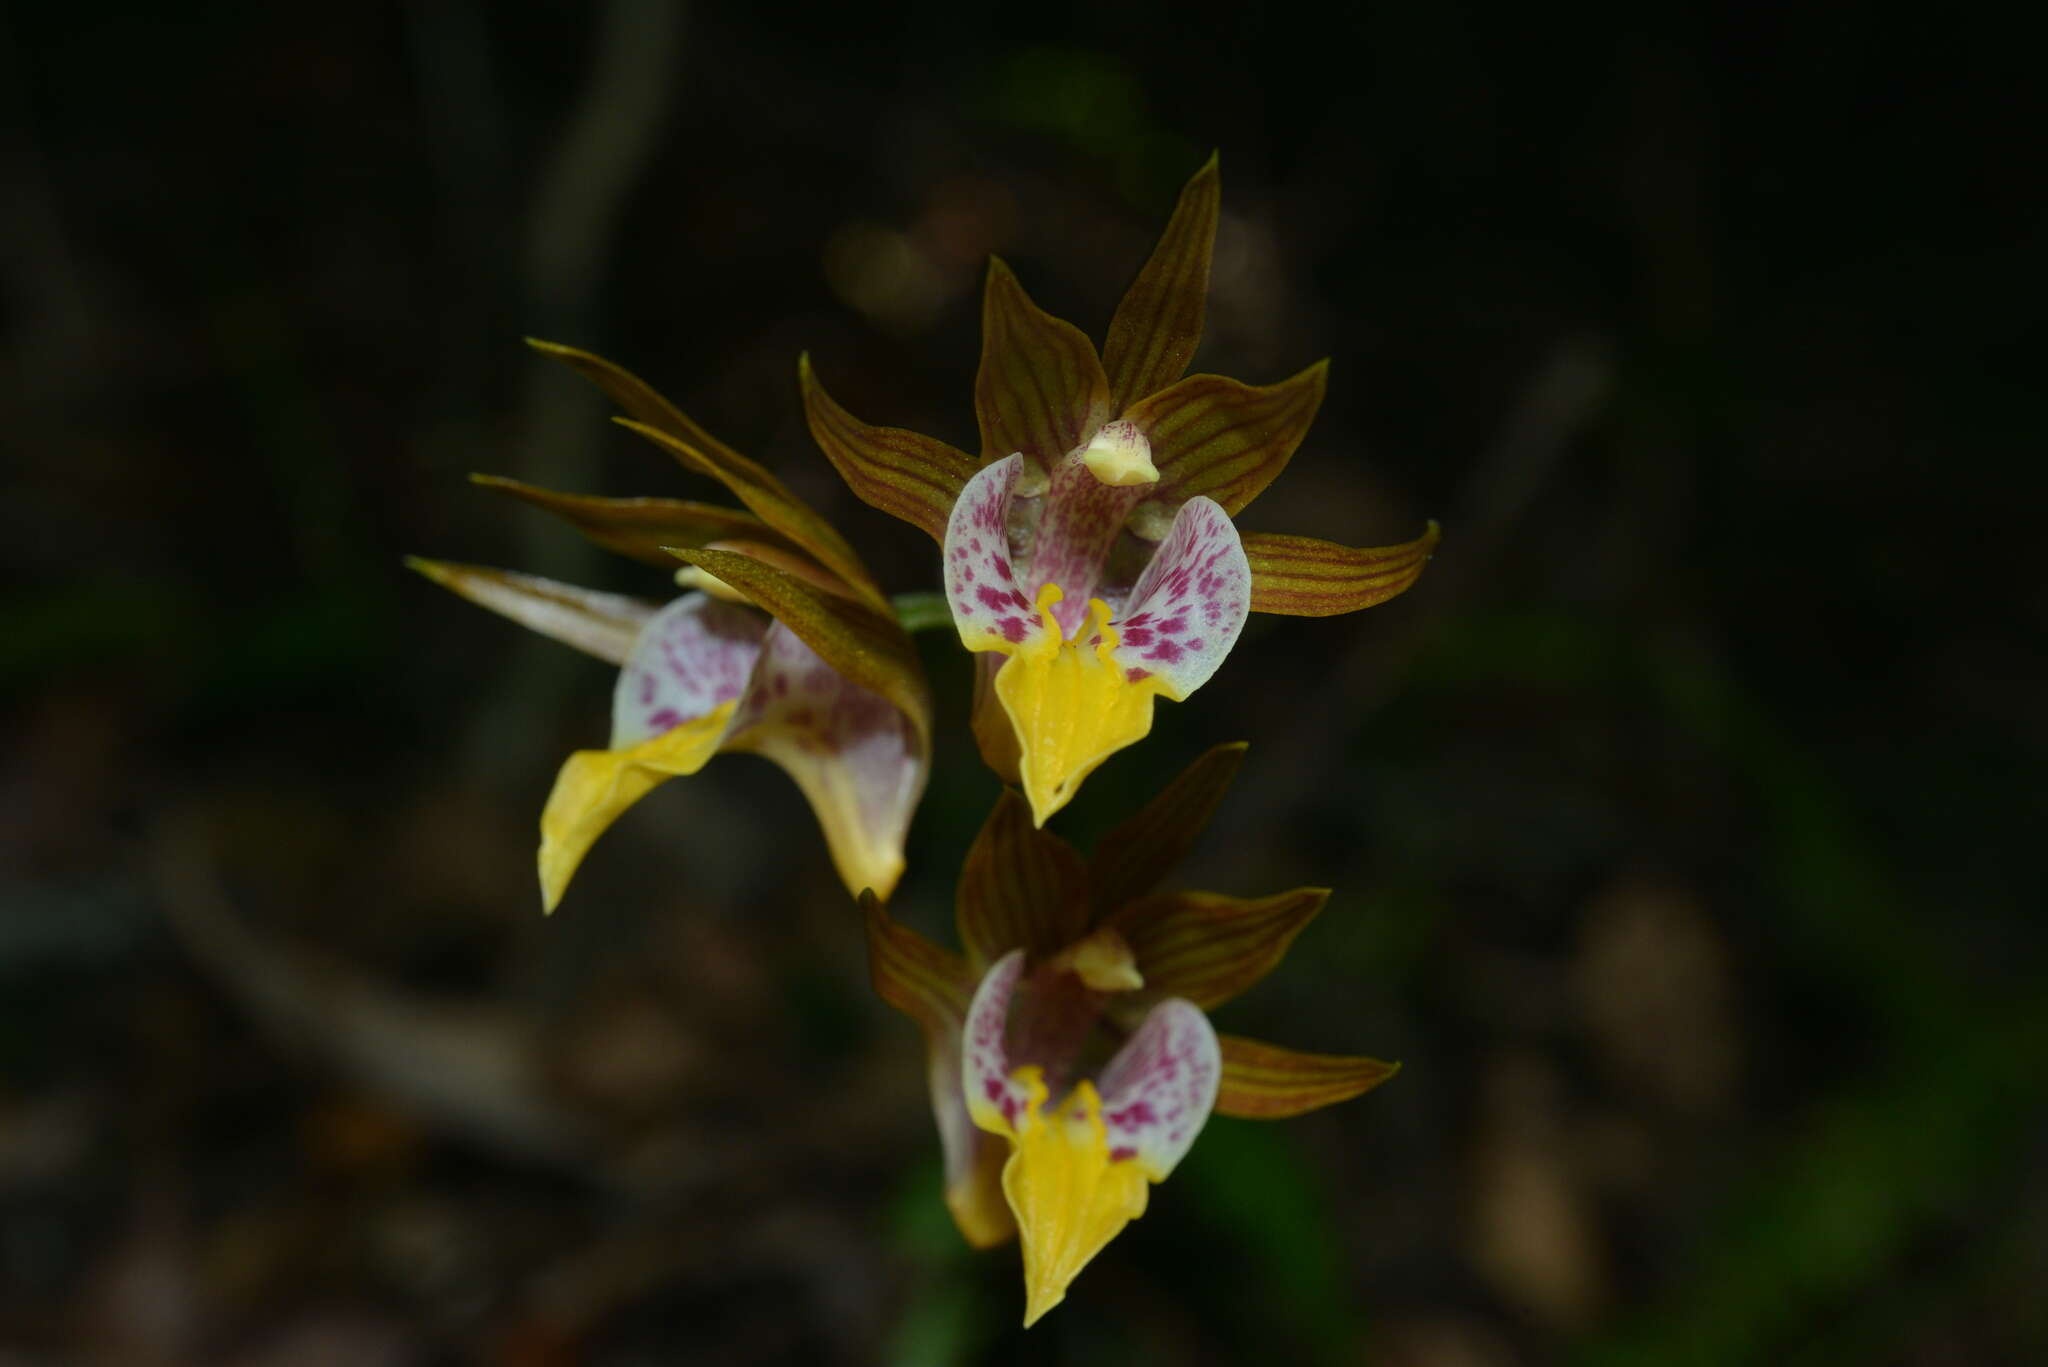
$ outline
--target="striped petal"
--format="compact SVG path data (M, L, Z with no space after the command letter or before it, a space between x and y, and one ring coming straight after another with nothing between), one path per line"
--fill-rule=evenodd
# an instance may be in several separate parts
M846 582L855 595L886 610L887 599L843 536L761 465L722 447L714 454L690 446L666 432L623 417L613 420L660 445L688 467L715 478L770 527L817 560L819 564Z
M1150 678L1173 700L1183 700L1211 677L1238 638L1250 609L1250 570L1235 527L1220 505L1207 498L1194 498L1181 507L1167 535L1131 591L1120 619L1114 625L1118 639L1111 653L1133 681Z
M1000 1173L1008 1148L996 1136L974 1125L967 1112L961 1082L962 1028L973 983L960 958L892 919L871 890L859 897L866 925L872 981L880 997L918 1023L926 1038L929 1089L945 1162L945 1201L964 1237L975 1247L992 1247L1015 1235L1015 1222L1000 1186Z
M1251 1119L1280 1119L1308 1112L1364 1093L1395 1075L1401 1065L1364 1057L1331 1056L1303 1053L1240 1037L1221 1036L1222 1078L1215 1109L1222 1114Z
M721 748L759 754L783 767L804 794L820 824L837 871L853 896L868 888L885 898L892 893L905 867L904 841L930 770L922 737L907 715L882 696L848 680L779 620L768 629L743 700Z
M815 440L856 495L868 504L923 529L936 540L943 542L951 508L965 483L975 474L978 462L945 443L908 430L871 426L852 416L829 397L815 378L807 354L799 359L799 380L808 422Z
M1415 584L1440 540L1440 527L1433 520L1420 538L1399 545L1374 548L1353 548L1311 538L1262 533L1245 534L1242 541L1252 574L1251 611L1300 616L1328 616L1360 610L1391 599Z
M639 422L666 432L692 447L704 451L731 452L723 444L679 410L651 386L627 369L582 349L529 337L525 342L533 351L569 366L604 391L626 414Z
M1201 338L1220 199L1218 159L1214 154L1186 185L1158 245L1117 308L1104 339L1103 363L1110 382L1113 411L1125 411L1132 403L1182 378Z
M722 482L759 519L848 583L858 596L884 609L888 602L855 553L834 528L763 467L719 441L631 372L591 353L563 345L527 339L532 349L566 364L599 385L629 416L618 421L666 449L687 468Z
M1327 889L1302 888L1264 898L1244 899L1203 892L1160 893L1118 909L1106 921L1126 939L1148 991L1187 999L1206 1010L1222 1005L1265 977L1280 961L1291 942L1328 901Z
M802 553L777 543L728 538L710 543L696 549L735 553L798 580L833 598L853 600L856 596L847 584ZM687 583L693 578L701 578L703 590L733 601L752 602L750 598L697 566L686 566L675 575L679 583ZM673 564L679 550L692 548L683 543L668 547L668 558Z
M1004 791L969 850L960 876L956 902L957 930L972 967L979 968L1020 947L1034 957L1052 954L1079 938L1085 930L1088 912L1084 870L1078 854L1063 840L1034 826L1029 806L1012 791Z
M893 612L824 592L805 580L748 555L729 550L675 548L676 558L703 569L771 614L850 682L883 696L910 719L924 747L929 745L932 703L919 656Z
M641 599L590 590L518 572L407 557L405 565L451 591L532 630L613 664L623 664L632 653L633 645L659 605Z
M974 983L961 956L940 946L891 918L882 899L871 889L864 889L857 899L863 913L873 986L882 998L924 1028L949 1027L956 1035L963 1026ZM960 1079L956 1071L948 1090L957 1097Z
M1217 746L1197 759L1144 807L1113 829L1098 845L1090 862L1089 879L1093 902L1098 911L1110 911L1151 892L1190 851L1233 780L1248 748L1240 742Z
M1092 343L1074 326L1035 307L1006 263L992 257L984 291L982 356L976 382L976 407L986 461L1020 452L1047 466L1078 446L1111 415L1108 381Z
M1294 377L1270 386L1251 386L1226 377L1206 374L1194 375L1140 401L1122 415L1146 433L1161 481L1151 491L1157 499L1176 500L1206 494L1234 517L1283 470L1307 432L1325 394L1328 362L1318 362Z
M787 550L789 544L750 513L695 501L650 497L614 498L566 494L495 475L471 474L471 483L506 494L563 519L594 543L606 549L661 568L674 565L664 547L679 545L694 546L735 539L778 544Z
M1015 488L1023 467L1022 457L1013 454L984 468L965 485L951 510L943 545L945 588L963 646L970 651L999 651L1007 653L1040 643L1050 634L1033 602L1020 588L1008 541L1008 520Z

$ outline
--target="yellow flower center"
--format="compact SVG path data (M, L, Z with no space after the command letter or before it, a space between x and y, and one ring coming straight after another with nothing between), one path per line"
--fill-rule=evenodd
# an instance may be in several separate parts
M1149 1182L1136 1162L1111 1158L1098 1093L1091 1082L1081 1081L1056 1111L1041 1110L1048 1093L1040 1068L1024 1067L1013 1075L1029 1092L1003 1173L1003 1190L1016 1217L1020 1235L1027 1293L1026 1328L1059 1303L1073 1279L1129 1222L1145 1213Z
M1087 618L1067 640L1050 609L1065 597L1058 584L1048 583L1039 592L1036 604L1044 629L1039 640L1012 653L995 676L995 690L1015 729L1020 747L1019 777L1038 825L1067 803L1088 775L1110 755L1146 736L1152 723L1153 700L1161 689L1154 675L1131 681L1112 653L1121 638L1109 624L1110 609L1101 599L1090 599Z

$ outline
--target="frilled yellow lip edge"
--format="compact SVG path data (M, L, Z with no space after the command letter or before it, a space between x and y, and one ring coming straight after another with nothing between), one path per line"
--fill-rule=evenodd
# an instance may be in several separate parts
M1023 1067L1013 1076L1029 1093L1016 1132L994 1111L975 1107L976 1123L1010 1137L1013 1148L1002 1174L1002 1187L1018 1223L1027 1294L1024 1325L1028 1328L1061 1302L1074 1278L1124 1227L1146 1211L1149 1186L1146 1175L1136 1161L1112 1159L1095 1085L1084 1079L1054 1113L1041 1110L1049 1092L1038 1067Z
M731 698L704 714L639 744L619 750L573 752L560 771L542 814L538 864L545 912L553 913L575 872L594 842L621 814L667 778L694 775L718 751L739 701Z
M1039 827L1073 797L1083 782L1107 757L1147 736L1152 723L1154 700L1165 690L1155 675L1132 681L1112 654L1121 637L1109 624L1110 608L1100 599L1090 599L1087 619L1067 640L1050 609L1065 597L1059 585L1047 582L1039 592L1035 605L1044 626L1037 641L1010 650L994 681L995 692L1012 723L1020 747L1019 780Z

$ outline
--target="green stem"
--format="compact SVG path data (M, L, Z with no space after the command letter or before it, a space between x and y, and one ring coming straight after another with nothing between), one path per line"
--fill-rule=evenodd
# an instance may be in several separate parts
M935 592L918 592L894 595L892 605L903 628L911 633L953 626L953 620L950 608L943 593Z

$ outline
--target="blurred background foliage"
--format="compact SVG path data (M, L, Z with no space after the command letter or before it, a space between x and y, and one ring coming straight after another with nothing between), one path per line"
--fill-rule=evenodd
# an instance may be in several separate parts
M0 13L0 716L0 1362L118 1364L905 1362L1837 1363L1976 1364L2048 1359L2041 889L2044 585L2035 560L2039 374L2019 357L2039 318L2038 90L2010 34L1929 16L1888 28L1864 8L1364 6L1317 20L1251 7L1210 17L1166 5L760 11L644 0L539 9L436 2L275 8L9 4ZM1268 381L1332 355L1332 398L1295 464L1245 524L1379 545L1443 520L1444 548L1415 593L1356 619L1256 619L1226 671L1097 776L1058 824L1084 844L1210 743L1249 739L1250 763L1186 881L1244 895L1321 882L1338 893L1283 969L1218 1023L1303 1047L1401 1058L1403 1074L1367 1099L1281 1127L1217 1120L1142 1219L1027 1340L1014 1252L970 1256L942 1212L916 1032L870 996L857 924L793 787L743 758L657 792L602 842L557 918L536 914L534 820L556 763L605 733L606 669L488 618L400 570L412 551L659 595L660 580L463 481L475 469L591 492L708 495L517 339L535 333L617 357L840 519L894 591L932 583L930 544L845 495L803 431L792 375L800 349L854 412L969 444L981 270L1000 251L1043 305L1098 333L1188 173L1220 147L1225 207L1203 368ZM997 790L967 741L961 653L925 637L947 712L901 914L943 928L958 859Z

